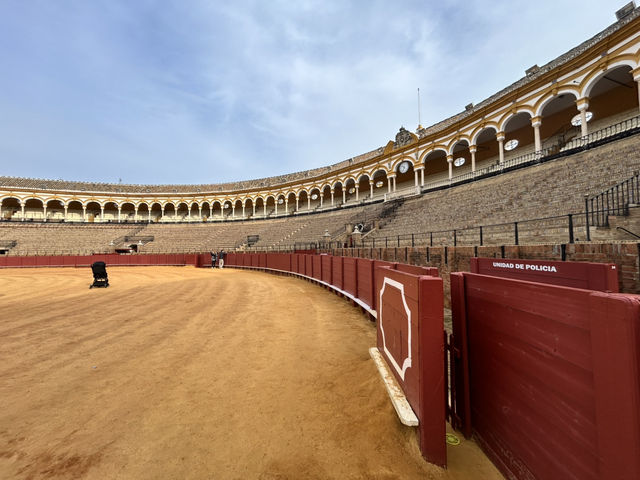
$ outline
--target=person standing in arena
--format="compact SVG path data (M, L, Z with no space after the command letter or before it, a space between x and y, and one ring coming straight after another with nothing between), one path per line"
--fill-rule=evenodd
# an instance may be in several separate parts
M211 252L211 267L214 268L215 268L216 264L217 256L216 252Z
M219 268L222 269L224 264L224 259L226 255L226 254L223 249L219 252L218 259Z

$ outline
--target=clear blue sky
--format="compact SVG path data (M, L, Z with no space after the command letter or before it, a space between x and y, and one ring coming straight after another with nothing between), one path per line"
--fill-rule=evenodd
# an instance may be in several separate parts
M615 22L615 13L627 0L482 1L456 0L389 1L303 0L299 1L133 0L0 0L0 175L75 180L157 184L172 183L214 183L276 175L332 164L378 147L393 139L400 125L414 131L418 123L416 91L421 88L423 125L428 126L462 110L467 103L479 102L523 76L525 68L546 63Z

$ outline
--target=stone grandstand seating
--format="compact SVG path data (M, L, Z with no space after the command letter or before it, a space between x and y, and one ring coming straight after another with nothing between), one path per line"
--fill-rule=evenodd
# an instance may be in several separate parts
M596 193L629 177L640 168L639 136L633 136L603 146L527 168L449 189L431 192L417 198L407 199L397 211L392 219L379 230L371 233L370 239L429 232L448 231L434 236L434 244L453 244L452 230L519 221L519 239L521 243L567 242L567 218L522 222L525 220L584 212L584 195ZM513 237L513 224L486 228L483 234L485 243L491 243L493 239L503 244ZM458 240L464 243L465 234L469 242L477 243L479 234L477 230L459 233ZM576 215L573 222L576 228L584 230L584 218ZM418 236L421 240L416 244L425 244L427 236ZM604 162L609 168L602 168Z
M9 250L8 255L16 256L23 255L55 255L68 254L83 255L95 253L109 253L114 251L109 242L124 235L128 235L134 228L130 225L106 224L91 224L37 223L26 223L8 222L0 224L0 240L16 240L17 245Z
M126 235L154 237L154 241L139 247L140 253L183 253L227 249L245 248L248 236L259 235L253 249L283 248L298 244L323 242L325 230L329 232L331 242L346 241L348 234L346 226L361 223L367 225L363 239L370 245L375 238L382 247L384 237L394 239L399 235L414 236L415 245L428 245L431 239L427 232L433 232L433 245L453 245L452 229L456 229L456 240L459 245L477 245L479 241L479 226L483 226L483 244L514 244L514 222L518 222L519 243L564 243L568 242L567 213L578 214L584 210L584 195L597 193L629 177L640 168L640 134L629 137L578 153L492 177L394 202L379 203L307 215L292 216L265 220L198 223L133 225L127 224L85 224L18 222L0 222L0 241L17 240L17 245L9 250L10 255L88 254L114 251L111 242ZM584 239L584 214L573 217L576 239ZM600 230L598 240L606 240ZM541 219L556 216L565 217Z

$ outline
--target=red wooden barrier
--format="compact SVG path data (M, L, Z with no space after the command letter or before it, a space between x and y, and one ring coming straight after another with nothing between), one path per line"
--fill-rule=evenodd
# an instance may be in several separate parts
M375 290L373 267L374 269L374 264L372 260L359 258L357 260L357 297L367 305L372 308L374 308L374 288Z
M343 257L339 256L332 256L332 285L333 285L341 290L343 289Z
M343 290L357 298L357 285L358 281L357 272L357 259L353 257L343 257Z
M399 264L395 262L391 262L379 260L375 260L371 263L373 263L373 276L372 289L373 287L372 294L373 304L370 304L372 308L377 311L378 298L377 291L375 290L377 283L378 267L385 266L395 270Z
M321 257L322 267L321 280L328 284L332 284L332 255L323 254L319 257Z
M313 255L311 254L305 254L305 275L308 277L313 277Z
M640 479L640 297L608 293L466 273L451 273L451 282L454 342L462 358L456 366L459 413L467 436L473 430L482 447L508 478L521 479L611 480Z
M471 258L471 272L480 274L496 276L507 278L593 290L619 292L618 270L615 264L534 260L506 259L480 258Z
M293 254L296 258L296 272L302 275L306 274L305 273L305 258L304 254Z
M422 455L430 462L446 467L445 381L444 377L443 296L443 280L437 277L412 275L385 267L380 267L377 277L377 290L379 294L379 304L377 334L377 346L404 392L408 401L419 420L419 438Z
M440 276L437 267L428 267L412 265L398 263L396 267L397 270L402 272L409 273L416 275Z
M313 260L313 278L317 280L322 280L322 259L320 255L314 255L312 256Z

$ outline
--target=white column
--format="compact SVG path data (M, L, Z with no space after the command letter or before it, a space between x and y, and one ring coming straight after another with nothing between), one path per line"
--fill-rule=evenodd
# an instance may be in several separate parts
M256 210L256 205L254 202L252 205L252 212L253 210L252 216L254 216L255 218Z
M308 194L307 210L310 210L311 208L311 196Z
M397 186L396 177L395 174L392 178L393 182L393 190L395 193Z
M391 193L392 189L392 177L387 176L388 188L388 193Z
M199 212L199 221L202 221L203 220L202 213L202 206L200 205L198 206Z
M151 218L152 220L151 213L151 209L149 206L148 211L148 222L151 223Z
M330 189L331 199L331 206L334 206L334 188L332 188Z
M68 209L68 205L64 205L64 217L63 217L65 222L67 221Z
M100 222L104 222L104 206L101 206ZM162 209L163 215L164 213L164 206Z
M587 110L589 106L589 97L584 97L576 101L578 112L579 110L581 121L581 137L586 137L588 134L588 128L586 114Z
M275 216L277 216L278 212L278 199L276 199L275 202Z
M417 188L419 185L418 174L418 170L416 169L414 169L414 186Z
M320 208L323 208L323 203L324 193L324 189L320 194Z
M43 206L43 221L46 222L47 216L46 218L47 208L46 204L44 205Z
M471 145L470 144L469 149L471 156L471 160L472 172L475 172L476 168L476 160L475 155L477 150L477 146L475 145Z
M263 215L265 218L267 214L266 207L267 209L266 205L266 201L263 200Z
M24 221L25 219L25 205L23 202L21 205L21 221Z
M232 204L232 218L235 218L235 204L236 203Z
M83 222L87 222L86 209L87 207L83 205L82 210L83 208Z
M370 179L370 199L373 199L374 193L374 185L373 180Z
M542 148L541 143L541 138L540 129L542 121L542 117L538 116L531 118L531 123L534 130L534 149L536 153L541 152Z
M138 206L134 206L134 221L137 221L138 219Z
M246 204L242 203L242 217L244 220L245 216L245 205Z
M289 197L285 198L285 214L288 214L288 198Z
M357 184L355 185L356 201L359 201L359 185Z
M504 161L504 147L505 133L503 132L498 132L497 137L497 138L499 145L499 162L501 165Z
M448 168L448 177L450 181L452 178L452 173L453 159L453 155L449 154L446 158L447 158Z
M420 169L421 179L421 186L424 186L425 182L424 181L424 173L425 169L423 165Z
M342 189L343 199L343 204L346 203L346 188L344 185Z
M300 210L299 209L299 197L296 193L296 211Z

